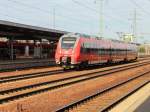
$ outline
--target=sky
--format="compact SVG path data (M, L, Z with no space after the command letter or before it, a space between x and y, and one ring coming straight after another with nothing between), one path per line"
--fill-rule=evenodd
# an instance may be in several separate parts
M0 20L12 21L13 22L36 26L54 29L66 31L71 32L75 32L87 34L92 35L98 35L100 31L100 23L104 24L103 25L103 37L105 38L120 39L118 33L116 32L130 33L134 32L133 31L133 23L134 13L136 9L137 15L136 25L137 39L134 41L142 43L145 42L150 42L150 37L149 39L150 33L150 0L103 0L103 13L102 11L103 18L103 22L100 21L100 0L0 0Z

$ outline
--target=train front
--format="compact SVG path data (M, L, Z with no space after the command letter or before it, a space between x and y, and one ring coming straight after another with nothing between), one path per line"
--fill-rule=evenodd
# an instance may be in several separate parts
M76 60L76 58L78 54L76 51L78 51L77 48L78 38L74 36L65 35L61 37L57 46L57 48L55 56L56 64L60 65L61 66L65 69L74 68L77 63Z

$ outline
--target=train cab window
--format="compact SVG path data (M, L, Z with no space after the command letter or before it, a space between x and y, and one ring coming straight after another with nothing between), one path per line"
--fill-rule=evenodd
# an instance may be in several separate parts
M87 48L87 43L83 43L81 46L80 53L85 54L87 53L87 49L86 46Z
M62 37L61 47L64 49L69 49L74 48L75 42L76 42L76 38L74 37L64 37L63 39Z

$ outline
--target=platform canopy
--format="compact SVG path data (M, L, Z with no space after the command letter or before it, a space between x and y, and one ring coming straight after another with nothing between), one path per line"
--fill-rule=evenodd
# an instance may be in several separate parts
M66 33L68 33L68 32L57 30L45 28L34 26L28 25L17 23L1 20L0 21L0 36L3 37L11 38L12 37L17 40L34 40L47 39L51 41L57 41L60 37L61 36Z

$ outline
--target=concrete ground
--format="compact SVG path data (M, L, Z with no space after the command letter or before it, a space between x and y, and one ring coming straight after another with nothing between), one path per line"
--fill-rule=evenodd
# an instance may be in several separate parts
M126 99L120 103L108 112L150 112L150 83L148 84L132 95L130 96Z
M150 96L146 101L135 110L135 112L150 112Z

